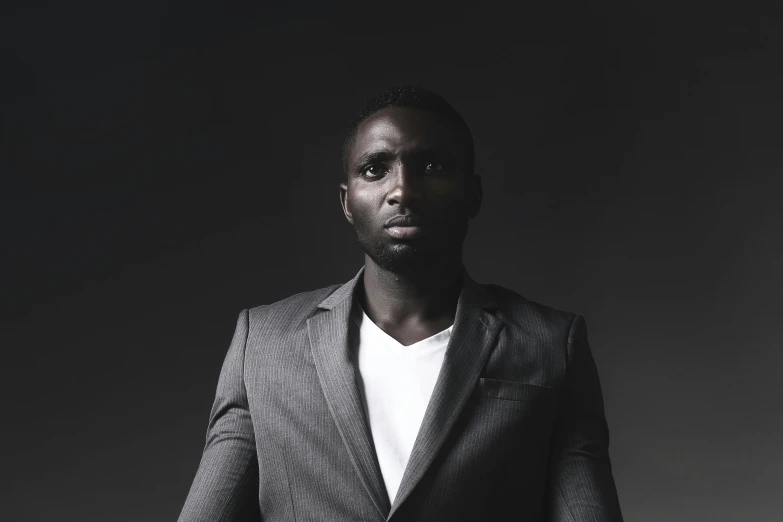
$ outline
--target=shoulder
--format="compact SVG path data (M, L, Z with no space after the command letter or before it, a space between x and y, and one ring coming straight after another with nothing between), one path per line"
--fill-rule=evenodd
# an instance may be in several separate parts
M590 349L586 342L573 343L576 338L586 341L585 325L582 316L569 311L562 310L533 301L512 290L496 285L484 285L486 289L494 295L497 306L495 312L504 325L500 335L506 345L530 355L534 355L542 364L554 372L547 378L551 382L557 382L561 379L576 344L580 353Z
M252 307L247 310L248 319L251 330L255 327L262 326L266 329L292 328L300 324L304 324L316 309L319 303L341 286L340 284L336 284L309 291L301 292L269 304Z
M529 299L514 290L496 284L482 284L484 288L494 299L498 316L508 326L531 335L550 337L568 336L573 325L579 316L574 313L558 309Z

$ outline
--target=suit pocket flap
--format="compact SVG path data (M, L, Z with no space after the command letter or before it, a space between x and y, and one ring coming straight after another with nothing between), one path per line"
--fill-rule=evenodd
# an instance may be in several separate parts
M492 398L525 402L539 400L549 397L551 391L550 387L525 383L487 378L480 378L479 385L481 395Z

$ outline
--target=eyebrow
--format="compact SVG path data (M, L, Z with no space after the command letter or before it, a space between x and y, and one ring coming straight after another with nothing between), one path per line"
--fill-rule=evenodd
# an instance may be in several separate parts
M392 152L386 149L382 150L373 151L362 154L356 161L356 165L361 166L376 162L388 162L396 155ZM402 155L414 158L424 157L436 154L445 154L451 156L453 152L446 146L438 146L434 147L430 147L414 150Z
M376 162L380 162L389 161L393 156L393 152L386 150L379 150L362 154L356 161L356 165L361 166L371 163Z

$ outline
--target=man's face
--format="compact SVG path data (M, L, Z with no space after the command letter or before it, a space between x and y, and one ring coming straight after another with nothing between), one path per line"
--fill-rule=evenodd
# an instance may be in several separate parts
M461 256L462 244L467 233L469 217L477 215L481 201L481 185L479 176L467 171L461 152L462 138L441 117L429 112L405 108L387 108L372 115L359 126L355 141L349 155L347 183L340 184L341 203L346 217L354 226L359 243L367 255L383 268L396 272L405 272L427 264L436 264L445 257ZM410 219L400 224L414 226L394 226L388 222L399 215Z

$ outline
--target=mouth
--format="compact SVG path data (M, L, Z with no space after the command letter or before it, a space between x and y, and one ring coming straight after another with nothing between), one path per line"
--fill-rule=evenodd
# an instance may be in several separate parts
M394 238L399 239L412 239L424 236L428 233L428 227L423 225L416 225L414 226L392 226L385 228L387 233Z

